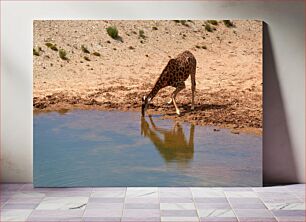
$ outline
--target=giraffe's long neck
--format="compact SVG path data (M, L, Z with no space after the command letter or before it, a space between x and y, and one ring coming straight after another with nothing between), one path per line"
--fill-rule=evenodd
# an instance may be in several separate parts
M150 92L147 96L148 99L151 100L153 99L161 88L163 88L163 87L160 81L159 82L159 78Z

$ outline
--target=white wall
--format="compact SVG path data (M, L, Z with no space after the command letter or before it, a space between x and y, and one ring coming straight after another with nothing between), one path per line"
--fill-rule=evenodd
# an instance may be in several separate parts
M33 131L32 118L32 20L37 19L256 19L265 21L268 25L265 33L264 54L265 59L264 76L264 179L266 183L305 182L305 69L305 28L304 1L290 1L236 1L154 1L115 2L101 1L92 2L82 1L54 1L39 2L35 1L1 1L1 176L3 182L32 182Z

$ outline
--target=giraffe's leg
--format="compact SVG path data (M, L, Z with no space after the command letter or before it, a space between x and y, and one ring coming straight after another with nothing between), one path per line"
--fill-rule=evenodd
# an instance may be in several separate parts
M191 83L192 97L192 103L191 110L194 110L194 97L196 88L195 73L196 72L192 72L191 75Z
M181 83L178 83L176 88L172 95L172 100L176 110L176 112L179 116L180 115L180 111L176 103L176 100L175 99L177 94L186 87L184 82L179 82Z

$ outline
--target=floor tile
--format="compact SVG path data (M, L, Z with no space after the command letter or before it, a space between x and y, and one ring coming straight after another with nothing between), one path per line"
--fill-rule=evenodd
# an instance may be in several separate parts
M225 196L224 191L220 189L208 188L191 188L192 193L194 198L199 197L223 197Z
M86 222L121 222L121 217L83 217L83 220L81 221Z
M289 191L287 187L288 186L270 186L268 187L257 187L251 188L254 190L252 191L259 192L272 192L285 193Z
M271 203L284 202L288 203L292 203L301 201L294 195L290 193L284 193L266 192L260 192L262 193L258 193L259 198L264 202Z
M236 202L230 204L230 206L234 209L267 209L267 207L262 203L234 203Z
M7 203L14 204L39 204L44 198L45 197L33 198L20 198L13 197L11 198L5 203L9 204Z
M90 197L91 193L91 191L67 191L63 190L65 191L52 191L44 192L46 197L72 197L76 196L83 197Z
M42 200L42 202L38 205L36 209L39 210L61 210L80 209L84 209L88 201L88 197L79 197L75 196L77 197L47 197Z
M199 197L195 197L194 200L197 203L228 203L228 200L224 197L217 197L213 198L211 197L207 198Z
M245 198L247 197L243 198L239 197L240 198L231 197L229 198L228 199L229 203L232 204L259 204L264 203L260 200L262 199L256 198Z
M163 210L195 210L196 208L194 203L160 203L160 209Z
M30 192L19 191L15 192L13 196L11 197L15 199L30 198L41 198L45 197L45 194L40 192Z
M250 192L254 191L252 187L226 187L222 189L224 190L222 191L233 191L237 192L252 191Z
M199 222L199 218L197 217L161 217L161 222Z
M183 197L179 198L175 198L165 197L160 197L160 203L193 203L193 198L186 198L188 197L181 198Z
M293 185L288 185L284 187L290 190L290 191L294 190L298 190L305 191L306 187L305 184L291 184ZM274 187L271 187L272 190Z
M254 218L273 218L273 216L269 210L265 209L234 209L234 211L237 217L240 218L249 218L247 217Z
M197 211L195 210L161 210L161 216L164 217L197 217Z
M113 222L120 221L134 222L139 221L148 221L152 222L163 221L191 221L199 221L199 216L201 221L211 222L216 221L233 221L237 222L236 215L241 222L286 222L300 222L305 221L305 185L297 185L255 188L242 188L238 187L220 188L207 188L195 187L191 188L165 187L160 188L152 187L139 187L123 188L119 187L93 188L33 188L33 184L21 184L13 185L7 184L1 188L1 220L8 221L50 221L90 221L94 222L103 221ZM81 205L85 201L84 206Z
M126 192L127 188L125 187L93 187L92 190L93 192L100 191L116 192L121 192L119 191Z
M28 217L31 214L32 210L26 209L1 209L1 216L0 214L1 221L25 221Z
M274 218L266 218L262 217L264 218L252 217L242 217L238 218L239 222L276 222L278 221Z
M1 192L6 191L17 191L21 189L21 187L25 184L8 184L2 183L4 184L0 184L0 188Z
M305 203L267 203L265 204L269 210L305 210Z
M40 210L34 209L36 210L33 210L30 216L30 218L51 218L49 219L56 218L71 218L82 217L84 212L85 211L81 209L69 210Z
M231 198L236 198L234 197L239 198L239 197L244 198L251 198L249 197L254 198L252 197L256 198L257 196L257 194L255 192L249 191L235 192L237 191L226 191L224 192L226 196L226 197Z
M156 203L126 203L124 206L125 209L158 209L160 208L160 204Z
M83 218L82 222L121 222L121 217L83 217Z
M91 202L87 203L86 209L110 209L108 210L115 209L123 209L124 204L122 203L96 203Z
M83 220L83 218L81 217L75 216L77 217L72 216L62 217L34 217L30 216L27 220L29 222L59 222L79 222Z
M102 198L90 197L88 201L90 203L122 203L124 202L124 198Z
M208 209L198 209L198 213L200 217L205 217L203 218L212 217L235 217L235 215L233 211L234 210L228 209L210 209L206 208Z
M126 193L125 189L114 189L116 190L110 189L103 189L105 190L96 191L92 192L91 197L96 197L113 198L123 198L125 197L125 193Z
M158 204L159 202L158 198L126 198L125 201L125 203L139 203L148 204L152 203L154 204Z
M101 208L103 209L86 209L84 213L84 217L107 217L105 218L114 217L119 217L119 219L122 215L123 209L105 209Z
M160 217L123 217L121 221L122 222L160 222L161 218L160 220Z
M158 209L124 209L123 213L123 217L130 218L151 218L160 217L160 210Z
M198 210L199 209L231 209L231 207L229 203L227 202L223 202L225 203L197 203L195 204Z
M128 187L126 193L126 198L158 198L158 192L157 188L153 188L149 187L148 188L136 187Z
M272 210L273 215L277 217L304 217L305 219L305 210Z
M159 196L167 198L167 197L174 198L182 198L186 197L188 198L192 198L192 194L190 189L188 188L159 188Z
M200 220L202 222L238 222L237 218L233 217L201 217ZM245 221L240 221L243 222Z
M38 205L38 203L24 203L26 204L22 203L8 203L1 209L35 209Z
M305 218L306 217L278 217L277 220L279 222L304 222L306 221Z

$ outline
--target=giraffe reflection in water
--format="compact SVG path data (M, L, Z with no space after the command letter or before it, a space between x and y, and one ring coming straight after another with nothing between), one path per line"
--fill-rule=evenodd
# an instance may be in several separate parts
M166 162L176 162L180 165L183 165L187 163L191 160L193 160L194 154L194 135L195 127L192 123L190 126L189 134L189 138L188 142L185 136L184 131L180 123L176 122L171 129L160 128L155 125L151 116L149 116L151 127L144 117L141 118L141 134L145 137L149 138Z

